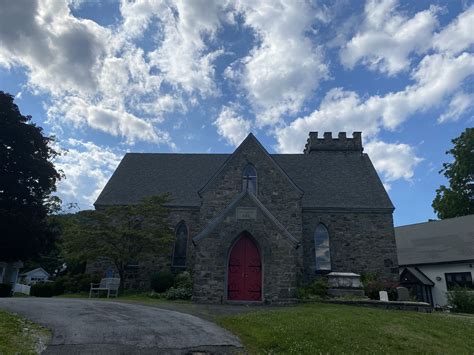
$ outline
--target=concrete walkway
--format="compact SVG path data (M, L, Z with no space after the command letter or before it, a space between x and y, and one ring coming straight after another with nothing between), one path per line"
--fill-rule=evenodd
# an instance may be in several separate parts
M88 300L52 298L2 298L0 302L0 308L12 312L16 313L52 330L52 341L44 354L152 354L181 354L206 353L235 353L243 350L240 341L234 335L212 323L189 314L147 306L115 302L108 302Z

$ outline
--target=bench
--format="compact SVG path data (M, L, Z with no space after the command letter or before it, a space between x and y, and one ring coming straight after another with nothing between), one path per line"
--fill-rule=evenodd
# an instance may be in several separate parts
M91 298L95 292L96 292L98 297L100 293L102 291L107 291L107 299L111 296L117 297L118 295L118 290L120 286L120 278L104 278L99 282L101 283L91 283L89 298Z

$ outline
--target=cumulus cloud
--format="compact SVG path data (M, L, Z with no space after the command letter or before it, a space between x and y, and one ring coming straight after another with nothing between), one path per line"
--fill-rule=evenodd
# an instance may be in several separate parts
M219 16L220 8L216 1L209 0L204 2L194 1L190 2L178 1L168 7L160 7L158 13L162 26L163 40L159 48L149 53L150 63L160 69L166 81L188 93L198 92L203 97L216 95L218 91L214 81L214 60L223 53L222 49L211 51L205 42L206 38L212 39L221 24Z
M251 122L245 119L240 115L236 111L234 107L224 106L219 115L213 124L217 127L217 131L219 135L225 139L230 145L237 146L243 141L250 131L251 127Z
M63 144L68 148L62 151L62 155L56 158L55 164L57 169L63 170L66 179L61 180L58 185L59 196L63 201L64 204L73 203L77 203L81 209L86 209L91 208L96 199L120 161L122 154L113 150L108 147L99 146L89 141L85 141L73 139L69 139Z
M272 1L239 1L236 7L236 11L243 15L245 25L252 29L258 39L258 44L251 50L250 54L227 69L226 74L228 78L237 78L245 92L257 116L257 125L261 127L278 123L282 114L297 114L305 101L318 86L319 82L328 76L328 67L324 62L321 50L306 36L306 32L310 30L310 26L315 19L316 11L308 4L304 2Z
M448 52L452 54L457 54L470 47L474 44L474 4L458 16L458 18L441 31L434 36L433 45L438 51L444 52Z
M412 74L415 84L407 86L404 90L389 93L384 96L375 95L363 100L356 92L344 90L340 88L329 90L319 107L308 116L297 118L287 126L276 130L276 136L278 144L277 149L281 152L293 153L302 152L308 131L362 131L366 137L372 138L383 128L392 130L396 128L410 116L418 111L424 111L437 106L447 97L455 93L463 81L474 74L474 54L464 53L456 57L440 54L435 54L427 56L421 61L416 71Z
M58 95L64 92L82 92L93 93L97 84L95 70L106 51L105 45L110 34L108 30L89 20L77 19L70 16L67 4L59 1L44 1L40 2L24 0L3 3L0 15L0 63L8 67L19 65L26 67L29 71L29 84L36 89Z
M473 106L474 100L474 95L470 94L467 94L463 92L460 92L453 96L449 104L447 109L438 119L438 123L444 123L450 121L455 121L459 120L461 116L471 110Z
M381 174L386 186L389 187L391 182L401 179L409 181L413 178L415 168L423 159L416 156L414 148L407 144L398 143L394 144L390 143L386 143L378 140L374 140L365 144L364 149L369 155L377 171Z
M384 143L378 139L378 134L382 129L391 130L396 129L413 114L439 107L449 101L448 109L437 119L441 123L458 119L472 108L472 94L466 93L460 90L464 82L474 75L474 54L464 50L471 46L471 31L467 31L474 7L469 8L450 24L435 35L433 31L436 25L435 13L433 9L420 12L410 19L401 16L395 12L396 1L369 1L366 6L366 29L355 36L343 50L341 55L347 66L351 66L361 60L371 68L392 74L410 67L409 54L413 51L423 52L430 48L436 51L425 55L411 73L412 83L401 90L367 97L360 97L358 93L340 88L335 88L328 91L317 109L306 116L297 118L284 127L275 130L278 152L293 153L302 151L309 131L362 131L368 142L365 146L374 161L376 169L382 174L387 188L391 182L400 179L410 180L415 167L421 160L409 145ZM392 32L391 41L401 37L406 42L392 43L394 53L384 51L382 47L369 47L357 46L366 40L369 44L372 36L386 36L389 28ZM417 38L425 38L430 47L421 49L412 44L413 34ZM443 37L447 42L441 44Z
M179 95L162 92L161 87L164 79L146 56L145 51L129 41L137 35L136 28L125 18L123 23L114 29L103 27L90 20L77 18L72 15L66 2L52 0L39 2L19 0L5 3L0 14L0 65L9 68L16 66L27 68L28 84L33 91L51 95L48 104L49 121L58 132L66 125L83 125L123 138L128 143L132 144L138 140L174 146L169 134L154 126L163 120L163 114L172 110L186 112L186 106ZM149 3L151 7L159 3ZM158 8L168 8L163 5Z
M410 68L410 55L414 53L423 54L430 48L434 29L438 26L436 15L438 8L433 6L428 9L417 13L411 18L403 16L396 10L397 0L385 0L379 1L371 0L366 2L365 11L365 22L362 29L342 48L340 55L341 61L347 68L353 68L359 61L373 70L377 70L392 75Z

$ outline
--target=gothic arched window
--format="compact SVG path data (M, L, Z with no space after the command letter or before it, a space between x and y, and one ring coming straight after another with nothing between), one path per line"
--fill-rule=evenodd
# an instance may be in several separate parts
M256 195L257 193L257 174L256 170L252 164L248 164L243 171L242 182L242 188L243 190L247 190L252 193Z
M176 232L172 264L175 267L186 267L187 244L188 234L188 230L186 225L184 221L181 221L176 228Z
M329 234L327 228L323 224L319 224L316 228L314 235L315 249L316 269L317 271L321 270L325 271L326 270L331 270L330 248L329 241Z

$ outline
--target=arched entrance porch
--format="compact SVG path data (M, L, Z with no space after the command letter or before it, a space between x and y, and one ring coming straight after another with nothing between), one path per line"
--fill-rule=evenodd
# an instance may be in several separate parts
M237 239L232 248L229 256L228 263L227 296L227 300L244 301L262 301L262 265L260 252L252 236L247 232L243 232Z

